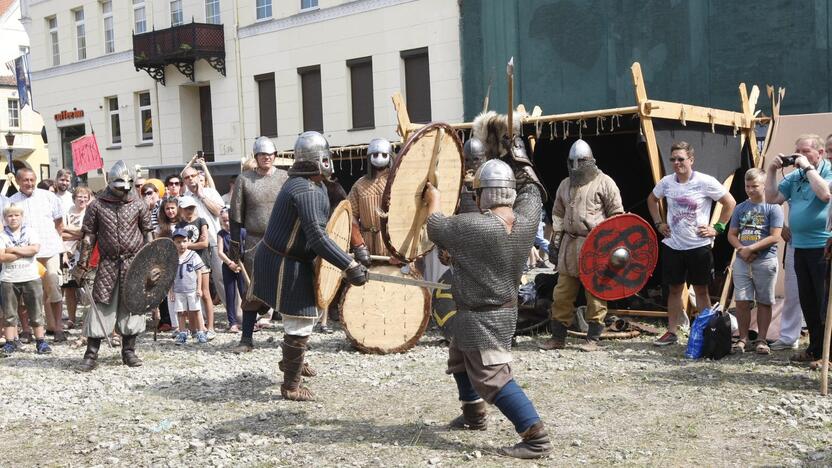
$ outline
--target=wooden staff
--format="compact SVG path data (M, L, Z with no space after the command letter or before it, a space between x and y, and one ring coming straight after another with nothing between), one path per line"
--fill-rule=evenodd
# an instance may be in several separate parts
M832 316L830 313L830 306L832 306L832 286L830 286L827 301L828 299L827 305L825 327L822 355L821 382L821 394L826 396L828 392L828 373L829 367L830 341L832 338ZM832 270L830 270L830 281L832 281Z

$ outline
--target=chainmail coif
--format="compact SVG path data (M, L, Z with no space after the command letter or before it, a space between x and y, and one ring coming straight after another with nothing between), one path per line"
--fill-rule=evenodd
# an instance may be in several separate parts
M429 238L437 245L448 250L452 257L454 276L451 291L457 306L457 315L445 325L450 337L460 350L479 349L510 349L512 337L516 326L518 289L523 269L533 242L541 215L542 201L539 189L532 183L519 188L513 208L515 216L512 232L508 233L499 218L489 211L482 213L467 213L449 217L436 213L428 217L427 228Z

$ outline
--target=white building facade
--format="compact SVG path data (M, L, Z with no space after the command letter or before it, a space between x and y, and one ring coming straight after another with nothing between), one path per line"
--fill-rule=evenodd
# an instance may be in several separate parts
M14 135L12 154L17 167L28 167L34 170L38 181L51 177L54 173L50 171L47 148L42 137L43 121L40 115L29 105L24 105L18 90L14 74L5 64L27 53L29 49L29 39L21 21L21 13L19 0L9 2L0 2L0 175L7 171L7 163L8 147L5 137L9 132Z
M237 163L249 153L254 139L261 134L271 136L279 149L290 149L299 133L315 129L325 134L333 146L363 144L376 137L398 140L396 114L391 101L392 93L402 92L414 122L439 121L460 122L463 118L459 33L459 6L453 0L76 0L24 0L24 22L30 35L33 94L44 119L51 147L50 156L52 167L71 167L70 140L94 132L106 167L120 159L146 167L184 164L197 150L204 150L209 161Z

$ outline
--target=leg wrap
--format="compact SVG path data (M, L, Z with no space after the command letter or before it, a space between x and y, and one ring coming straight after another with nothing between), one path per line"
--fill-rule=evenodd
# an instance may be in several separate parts
M494 403L499 409L514 425L517 432L522 433L541 420L533 405L518 384L512 379L498 392Z
M281 369L284 374L284 380L281 389L282 396L287 399L301 401L311 400L315 397L310 390L301 386L301 377L304 361L304 357L309 337L303 337L291 335L284 335L284 340L282 344L283 356Z

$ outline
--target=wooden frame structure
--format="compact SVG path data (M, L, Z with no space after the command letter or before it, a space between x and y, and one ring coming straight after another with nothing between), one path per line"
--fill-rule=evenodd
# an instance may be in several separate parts
M635 106L538 116L539 110L521 120L523 129L565 123L567 130L569 122L577 124L578 132L586 121L593 119L638 118L641 134L645 139L653 182L657 183L664 175L659 148L653 123L654 118L679 121L684 127L689 121L709 125L714 133L717 126L730 128L737 138L741 151L748 140L754 167L763 163L756 142L755 124L765 119L756 118L756 106L760 91L756 85L748 92L745 83L738 84L741 111L731 111L652 99L648 97L640 64L636 61L631 67L635 101ZM398 124L397 131L404 142L413 133L425 125L410 122L404 99L397 93L391 97L397 116ZM650 310L612 309L611 312L620 315L631 315L653 317L667 317L667 312ZM730 289L730 269L724 285L721 298L724 305ZM472 128L473 122L450 124L456 130L467 131ZM712 223L720 217L721 205L717 205L712 215ZM523 131L528 137L533 149L538 136ZM733 173L722 182L729 189L733 182ZM683 305L688 308L686 293ZM773 94L773 89L769 89L769 95Z

